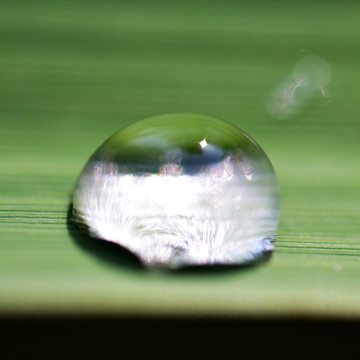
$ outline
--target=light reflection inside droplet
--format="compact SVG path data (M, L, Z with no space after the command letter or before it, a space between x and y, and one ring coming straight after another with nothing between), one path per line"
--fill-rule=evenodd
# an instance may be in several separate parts
M208 145L205 137L200 143L201 149L203 149Z

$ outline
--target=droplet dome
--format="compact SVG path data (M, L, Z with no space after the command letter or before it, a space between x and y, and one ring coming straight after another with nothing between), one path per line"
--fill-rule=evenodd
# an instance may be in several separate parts
M268 158L260 147L248 135L229 123L208 116L193 114L170 114L148 118L134 123L117 132L102 144L91 157L83 169L75 188L73 198L73 219L93 237L118 244L134 253L146 265L162 265L170 267L179 267L188 265L243 264L250 262L273 250L279 220L280 208L279 191L274 170Z

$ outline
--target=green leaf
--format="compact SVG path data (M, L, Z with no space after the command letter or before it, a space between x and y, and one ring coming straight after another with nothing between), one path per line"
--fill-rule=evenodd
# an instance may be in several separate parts
M299 2L209 2L207 6L188 1L171 3L164 1L118 2L2 1L0 16L0 287L0 314L104 314L220 316L241 317L360 317L360 235L359 98L360 92L358 3L354 2ZM277 173L282 194L282 217L274 255L270 260L249 268L220 268L190 269L176 272L150 271L142 268L134 258L123 250L89 240L67 220L73 187L84 164L99 145L117 130L139 119L162 114L180 112L204 114L228 121L241 128L259 143L271 160ZM329 64L332 77L326 91L300 98L297 110L287 119L280 120L269 115L267 104L273 90L292 79L291 74L298 59L307 54L317 54Z

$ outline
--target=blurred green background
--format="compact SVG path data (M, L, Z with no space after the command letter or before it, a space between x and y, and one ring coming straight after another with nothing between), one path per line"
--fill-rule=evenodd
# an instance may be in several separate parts
M360 77L359 19L360 5L357 1L133 1L2 1L0 8L0 315L39 314L200 315L239 317L261 317L360 318L360 313L360 192L359 143ZM190 112L201 113L231 122L250 134L264 149L275 167L282 192L282 214L276 250L270 261L253 268L205 271L188 270L175 273L144 271L129 256L89 243L67 224L67 214L72 188L86 160L106 138L125 125L142 118L170 112ZM325 97L319 93L308 103L300 101L300 109L287 119L277 119L269 114L267 104L274 90L292 76L294 66L304 54L315 54L325 61L331 69L331 78Z

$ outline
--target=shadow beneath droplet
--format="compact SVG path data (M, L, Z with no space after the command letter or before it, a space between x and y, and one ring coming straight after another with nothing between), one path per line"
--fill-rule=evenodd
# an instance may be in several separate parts
M245 264L225 265L202 265L186 266L178 268L169 268L162 266L156 266L152 267L144 266L134 254L125 248L117 244L93 238L88 235L86 229L81 230L72 219L73 207L71 202L67 212L67 228L70 235L74 242L79 248L106 263L121 268L127 268L139 272L150 272L154 274L168 274L182 276L208 275L210 274L214 275L227 274L231 272L244 272L269 261L272 256L271 252L264 254L258 258Z
M136 256L126 249L118 245L113 243L95 239L86 234L86 230L80 230L72 219L72 203L68 206L67 219L67 228L70 235L76 245L81 249L102 261L117 267L126 267L138 271L143 271L144 267Z

